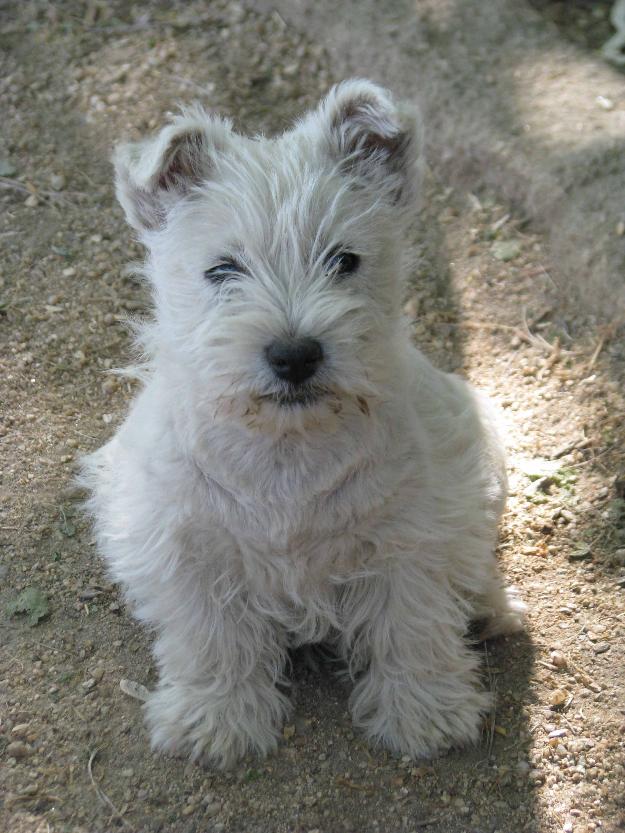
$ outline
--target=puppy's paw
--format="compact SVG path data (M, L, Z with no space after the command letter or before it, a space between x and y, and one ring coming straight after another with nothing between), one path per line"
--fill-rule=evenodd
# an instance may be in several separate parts
M431 758L452 748L475 743L479 740L483 718L491 707L491 697L489 693L463 683L456 692L444 685L425 688L413 681L414 688L408 683L391 686L382 691L377 703L366 706L363 700L363 692L355 688L352 708L354 723L362 728L370 739L385 746L394 752L416 759Z
M171 683L161 684L144 706L153 749L184 756L216 768L225 769L232 767L250 751L265 756L276 748L281 726L289 707L288 701L277 689L265 687L258 691L248 684L242 686L242 691L216 695L211 686Z
M521 599L517 588L511 586L502 589L498 595L497 604L493 606L493 612L481 622L481 626L478 633L478 640L483 641L496 637L516 633L525 629L525 619L527 611L527 606Z

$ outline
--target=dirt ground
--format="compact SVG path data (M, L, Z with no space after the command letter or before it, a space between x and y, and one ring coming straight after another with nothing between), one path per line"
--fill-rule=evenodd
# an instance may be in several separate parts
M457 0L339 4L203 2L138 4L76 1L4 3L0 11L0 247L0 455L0 830L4 833L91 833L124 829L147 833L401 833L575 833L625 830L625 351L622 302L625 223L622 191L625 77L594 54L609 33L608 3ZM321 657L317 668L295 656L292 689L295 712L277 753L266 760L248 759L227 775L151 754L138 700L121 690L122 678L151 687L155 681L148 636L132 621L97 558L90 530L78 510L70 483L77 456L102 444L122 418L133 390L125 379L106 373L130 358L127 318L147 314L148 296L127 264L142 257L114 203L108 158L114 140L156 128L177 102L196 100L227 113L246 130L279 131L335 82L354 73L369 75L407 96L419 96L429 129L429 164L419 222L415 228L407 304L416 341L437 364L464 374L492 395L506 415L512 491L499 545L503 567L529 605L528 634L483 645L484 681L496 694L496 708L485 723L481 745L428 762L413 762L369 747L350 725L346 686Z

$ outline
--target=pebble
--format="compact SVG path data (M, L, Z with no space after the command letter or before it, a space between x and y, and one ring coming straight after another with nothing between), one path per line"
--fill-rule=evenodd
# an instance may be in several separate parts
M553 665L557 668L567 668L567 660L564 654L560 651L555 650L551 652L550 658Z
M26 199L24 203L25 206L30 208L37 207L39 203L37 196L34 194L30 194Z
M21 759L29 756L32 752L32 746L19 740L18 741L14 741L8 744L6 748L6 752L7 756L17 759Z
M606 642L601 642L603 643L598 643L593 646L593 650L595 654L601 654L605 653L610 650L611 644Z
M614 109L614 102L609 98L599 94L596 98L596 102L600 108L606 111L610 111Z
M0 160L0 176L4 176L9 177L15 175L17 172L17 168L15 164L9 159L3 156Z
M16 738L21 738L25 737L28 731L30 724L26 723L22 723L14 726L10 733Z
M612 563L618 566L625 566L625 548L618 548L612 555L611 559Z
M66 184L65 177L61 174L54 174L50 176L50 184L52 189L56 191L60 191L64 189Z
M221 808L221 803L218 801L214 801L206 805L205 813L210 817L212 817L216 815L220 812Z
M560 706L564 704L567 700L569 695L565 689L558 688L551 692L549 697L549 701L552 706Z

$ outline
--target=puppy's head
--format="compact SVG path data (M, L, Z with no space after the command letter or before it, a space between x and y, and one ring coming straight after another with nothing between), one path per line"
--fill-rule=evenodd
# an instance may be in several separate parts
M401 241L404 219L416 196L421 143L416 115L397 106L386 91L367 81L349 81L334 87L318 108L276 139L236 135L228 121L194 108L181 113L152 140L120 146L115 153L117 194L128 219L150 251L147 269L155 287L156 323L151 341L163 364L175 369L197 409L211 419L239 420L251 429L278 431L310 428L358 411L366 416L390 384L400 336L401 276Z

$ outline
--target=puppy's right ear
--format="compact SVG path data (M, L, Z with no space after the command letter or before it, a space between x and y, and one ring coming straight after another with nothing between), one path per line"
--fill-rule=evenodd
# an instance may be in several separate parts
M225 150L232 139L231 123L227 120L210 115L197 106L183 112L154 137L138 142L119 145L114 151L113 159L116 175L116 194L130 225L139 231L160 229L165 225L168 210L192 189L210 177L216 155Z

